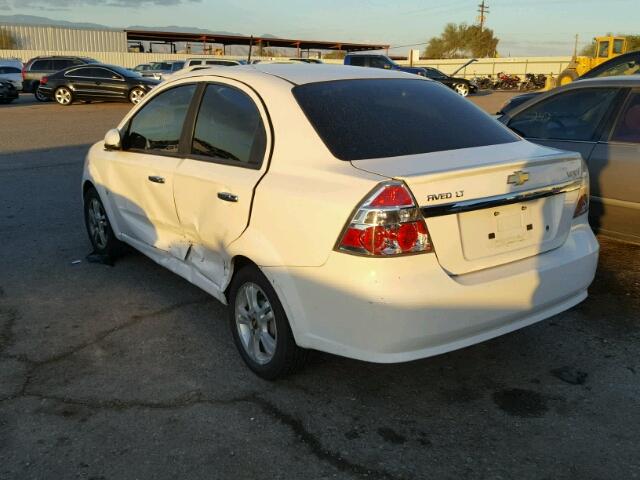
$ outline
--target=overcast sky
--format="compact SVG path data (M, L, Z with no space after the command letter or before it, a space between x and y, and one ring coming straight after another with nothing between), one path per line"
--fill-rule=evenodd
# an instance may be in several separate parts
M283 37L335 41L373 42L403 46L392 53L406 54L410 44L419 44L440 33L447 22L472 22L476 21L478 0L359 0L284 0L268 2L260 0L0 0L0 13L38 15L61 20L98 23L116 27L132 25L163 26L173 25L188 26L258 35L268 33ZM640 0L486 0L491 9L486 24L501 40L498 49L501 56L536 55L570 55L573 50L574 34L580 34L580 44L588 43L593 36L608 33L639 33Z

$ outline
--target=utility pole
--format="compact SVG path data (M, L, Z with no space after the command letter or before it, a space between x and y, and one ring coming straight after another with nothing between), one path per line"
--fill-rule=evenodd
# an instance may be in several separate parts
M489 12L489 7L486 3L485 0L482 0L482 3L478 5L478 10L479 16L477 17L478 23L479 21L480 30L483 31L485 20L486 22L486 17Z
M577 55L578 43L579 39L579 35L577 33L575 36L574 51L573 53L574 59Z

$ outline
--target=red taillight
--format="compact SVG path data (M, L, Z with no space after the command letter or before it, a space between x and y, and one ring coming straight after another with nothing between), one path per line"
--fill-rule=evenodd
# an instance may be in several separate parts
M590 182L588 169L584 161L582 163L582 184L579 193L578 199L574 213L574 218L582 215L588 212L589 208L590 187L589 182Z
M370 195L363 202L345 230L337 246L339 251L370 256L393 256L412 253L425 253L434 251L432 246L425 222L409 190L405 184L397 182L390 182L382 184Z
M388 207L413 206L413 199L405 187L401 185L391 185L381 190L377 195L368 205L372 207Z
M42 77L40 81L40 85L46 85L48 82L48 77L44 76L46 77Z

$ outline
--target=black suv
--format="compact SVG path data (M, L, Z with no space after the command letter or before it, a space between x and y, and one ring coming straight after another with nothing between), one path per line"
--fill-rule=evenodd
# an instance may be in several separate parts
M42 101L49 101L48 97L38 93L38 89L42 78L53 74L59 71L72 66L98 63L98 61L93 59L84 57L62 56L44 56L40 57L35 57L25 64L22 74L23 78L23 92L34 93L37 100Z

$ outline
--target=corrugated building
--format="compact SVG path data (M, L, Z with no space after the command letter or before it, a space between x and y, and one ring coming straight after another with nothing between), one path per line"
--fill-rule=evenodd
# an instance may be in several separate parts
M7 44L7 39L10 39L14 49L27 50L65 51L88 52L127 52L127 36L125 30L109 29L87 29L42 25L0 24L0 38L5 38L3 43Z

